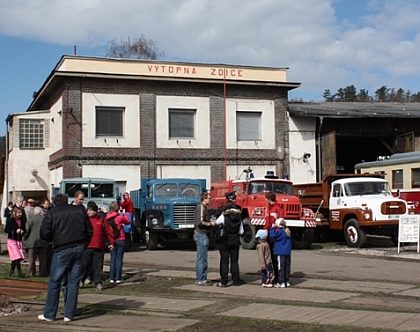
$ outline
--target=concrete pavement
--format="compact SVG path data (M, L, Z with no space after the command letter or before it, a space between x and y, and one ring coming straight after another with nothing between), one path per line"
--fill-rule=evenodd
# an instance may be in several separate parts
M186 313L212 306L227 298L247 300L226 311L215 312L221 316L255 318L304 323L391 329L399 331L420 331L420 280L418 270L419 254L407 247L404 257L391 253L392 249L375 248L361 253L354 249L328 253L320 251L293 251L291 287L283 289L272 288L266 289L261 287L257 270L255 251L241 251L241 275L248 283L240 287L231 287L225 288L196 286L193 282L194 276L195 251L159 250L155 252L137 251L126 253L124 272L128 275L139 275L191 279L191 284L177 287L178 291L185 292L186 296L176 297L138 296L119 296L107 294L106 289L98 294L81 294L78 301L94 308L108 306L125 315L114 315L106 311L102 314L78 316L73 322L64 323L61 316L53 323L39 322L36 317L39 312L29 312L7 317L0 317L0 330L5 331L21 331L23 326L27 329L33 331L65 330L74 331L121 331L121 329L143 331L173 331L198 323L196 319L184 318ZM220 277L214 268L218 266L218 252L210 252L209 266L213 267L209 273L209 279L216 280ZM191 292L211 295L208 301L205 296L192 298L187 297ZM0 262L9 263L7 255L1 255ZM347 270L348 278L340 277ZM128 282L117 286L122 287L130 284ZM406 275L407 271L411 271L411 277ZM359 276L371 275L369 279ZM0 239L5 243L3 234ZM316 260L311 266L310 260ZM249 303L250 298L256 300Z

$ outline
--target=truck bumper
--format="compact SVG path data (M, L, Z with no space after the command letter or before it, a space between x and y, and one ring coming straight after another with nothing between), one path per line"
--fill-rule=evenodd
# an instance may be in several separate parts
M317 224L316 220L303 220L289 219L285 219L287 227L299 227L306 228L306 227L310 228L314 228L318 225ZM254 218L252 219L251 220L251 224L257 226L262 226L266 223L264 218Z

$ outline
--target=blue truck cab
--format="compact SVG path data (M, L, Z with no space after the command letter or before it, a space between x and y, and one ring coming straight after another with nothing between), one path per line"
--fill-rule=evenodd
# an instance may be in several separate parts
M156 250L159 244L164 246L176 242L181 243L193 240L194 224L194 216L197 204L200 204L200 197L202 192L206 191L206 179L200 179L176 178L158 179L145 178L141 180L141 189L130 192L130 196L133 203L133 242L138 242L144 241L148 250Z

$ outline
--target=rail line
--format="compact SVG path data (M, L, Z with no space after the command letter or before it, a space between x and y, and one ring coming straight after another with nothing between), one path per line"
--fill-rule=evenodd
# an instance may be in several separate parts
M44 283L32 281L19 280L11 279L0 279L0 296L3 296L7 298L17 298L34 296L39 295L45 295L47 291L48 285Z

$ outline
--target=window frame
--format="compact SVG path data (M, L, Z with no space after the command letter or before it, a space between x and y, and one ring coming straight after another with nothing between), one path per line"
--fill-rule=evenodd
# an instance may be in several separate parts
M19 119L19 149L45 149L45 123L44 119Z
M104 137L124 137L124 121L125 107L101 106L95 106L95 137L99 138ZM97 128L104 124L97 120L100 118L103 120L104 114L98 114L102 112L108 112L107 129L103 128ZM117 113L119 114L114 116L113 120L111 112ZM115 123L119 127L113 133L113 129L115 129ZM120 124L116 121L116 116L118 116ZM99 132L99 130L100 129L103 131Z
M420 188L420 168L412 168L411 171L411 188Z
M261 126L262 120L262 111L245 111L237 110L236 113L236 139L239 143L239 141L262 141L262 130ZM257 127L258 131L255 136L251 137L253 131L248 129L253 127L251 122L256 120L259 122ZM245 136L249 135L249 137Z
M404 174L403 169L395 169L397 170L392 170L392 189L403 189L404 183ZM396 178L395 174L397 174L400 173L402 174L397 177L401 177L397 179ZM396 180L401 180L397 182L396 181Z
M172 108L168 108L168 140L185 139L196 139L196 123L197 109ZM173 122L178 121L172 118L178 114L181 118L177 120L180 121L182 126L185 121L182 117L191 117L191 119L186 118L192 123L187 123L180 128L173 128L171 127L177 125ZM189 127L190 125L192 133L188 133Z

